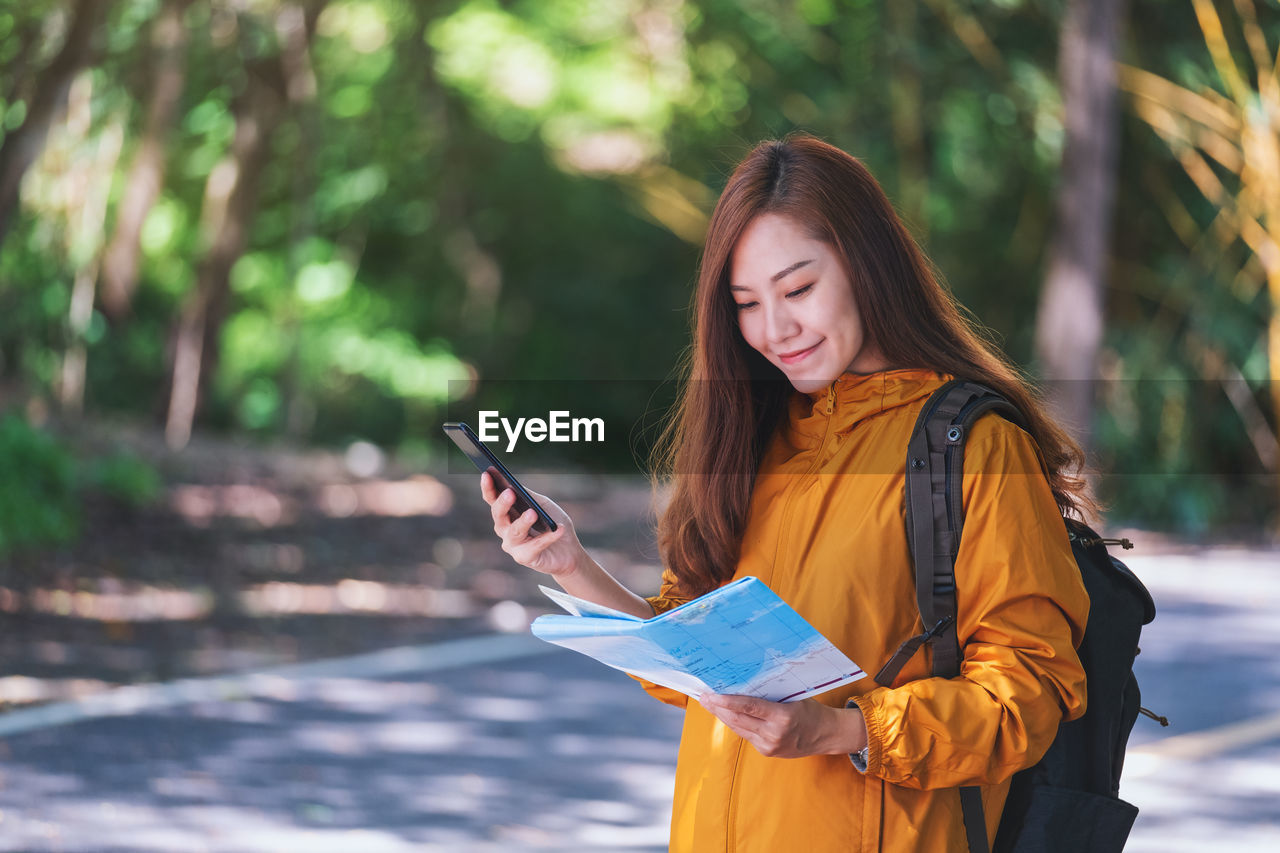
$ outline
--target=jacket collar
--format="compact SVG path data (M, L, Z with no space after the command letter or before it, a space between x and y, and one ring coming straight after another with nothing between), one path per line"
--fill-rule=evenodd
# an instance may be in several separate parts
M868 417L924 399L950 377L931 370L913 368L883 371L869 374L844 373L828 386L817 392L806 394L794 392L790 401L789 416L789 429L798 435L821 439L832 426L838 432L846 432Z

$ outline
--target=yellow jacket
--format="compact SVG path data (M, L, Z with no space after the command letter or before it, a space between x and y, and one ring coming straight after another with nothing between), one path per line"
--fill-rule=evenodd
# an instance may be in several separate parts
M878 687L870 677L823 695L818 700L837 707L853 696L866 717L870 754L865 775L844 755L786 759L764 757L698 705L672 690L645 684L661 700L687 708L677 768L670 850L694 853L873 851L967 851L957 785L982 785L989 837L993 837L1012 773L1039 760L1063 719L1080 717L1085 707L1084 675L1076 654L1089 604L1031 437L997 416L978 421L966 443L963 495L965 526L956 566L959 638L964 652L960 678L931 678L928 649L916 653L891 688ZM903 473L908 437L925 399L948 378L925 370L900 370L863 376L844 374L822 393L793 396L789 417L769 445L755 483L748 524L734 578L756 575L867 672L873 675L903 640L921 631L903 516ZM659 613L677 605L669 575L652 603Z

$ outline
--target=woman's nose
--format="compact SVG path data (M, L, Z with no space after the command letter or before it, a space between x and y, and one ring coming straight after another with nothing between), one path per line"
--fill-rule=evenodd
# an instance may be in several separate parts
M766 334L770 342L781 342L793 337L799 330L799 325L786 303L779 303L778 305L769 307L766 312Z

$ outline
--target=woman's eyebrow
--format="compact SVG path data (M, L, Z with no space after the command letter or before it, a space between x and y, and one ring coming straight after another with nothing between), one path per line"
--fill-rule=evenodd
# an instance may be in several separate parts
M776 273L771 277L770 281L776 283L793 272L805 266L814 262L814 259L806 259L795 263ZM730 291L748 291L750 288L738 285L730 285Z
M777 282L793 272L809 264L813 263L813 259L799 261L776 273L771 278L771 282Z

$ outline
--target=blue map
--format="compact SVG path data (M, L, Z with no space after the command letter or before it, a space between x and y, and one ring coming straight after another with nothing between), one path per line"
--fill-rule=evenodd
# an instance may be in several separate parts
M745 577L647 621L543 587L544 592L573 615L544 615L533 621L532 632L541 639L583 653L611 667L693 696L705 693L749 695L780 702L797 701L865 677L865 673L756 577Z

